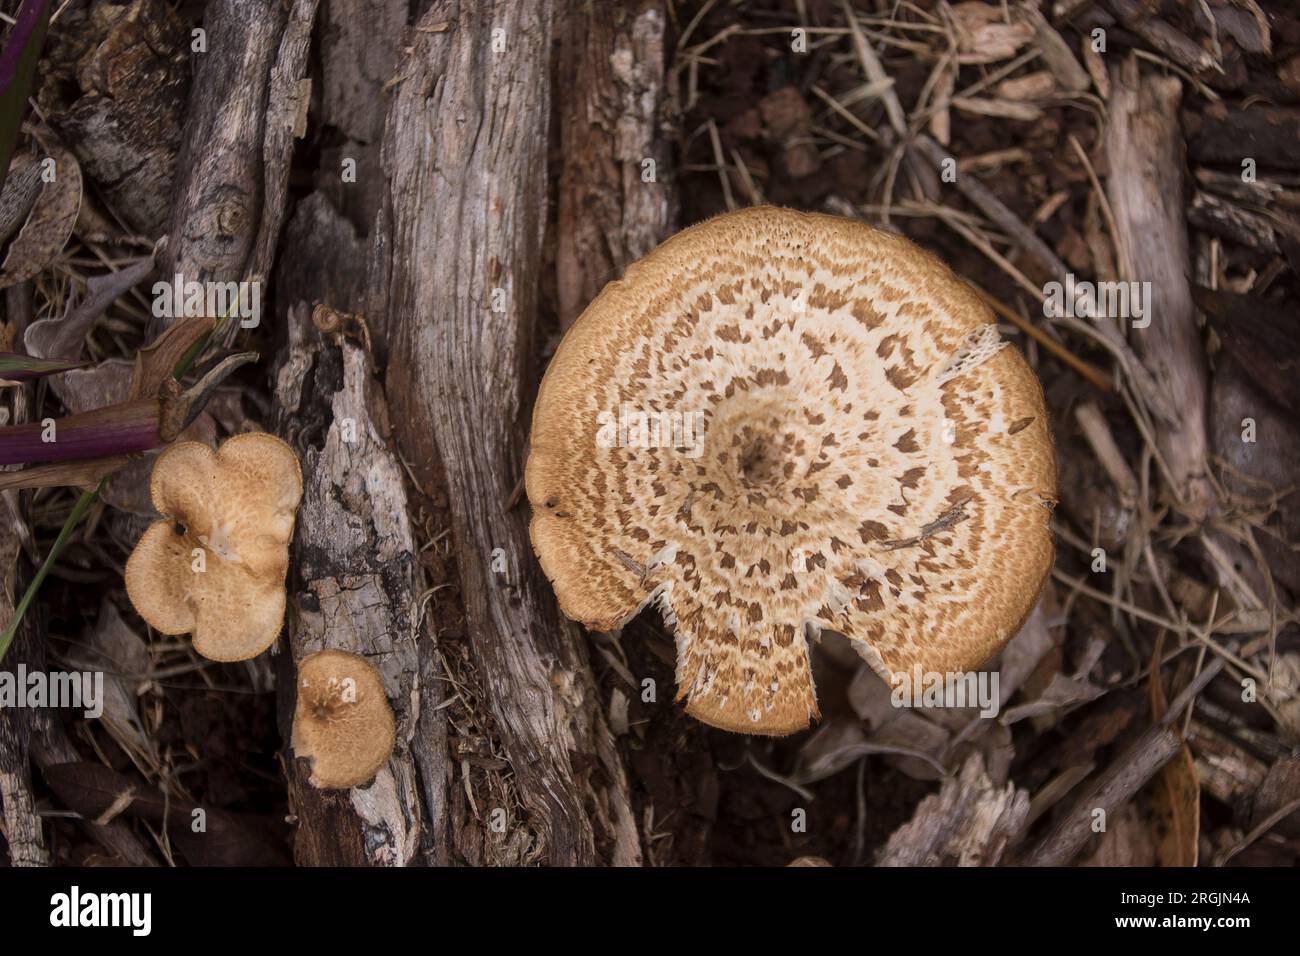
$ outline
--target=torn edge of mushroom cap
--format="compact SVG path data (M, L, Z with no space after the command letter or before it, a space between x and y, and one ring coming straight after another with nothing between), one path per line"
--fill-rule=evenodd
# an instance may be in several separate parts
M392 754L396 738L396 721L384 689L383 677L367 658L345 651L327 650L306 656L298 665L297 696L291 738L293 756L310 761L310 783L319 789L344 789L364 785L372 779Z
M155 462L149 485L155 508L167 517L146 529L126 563L125 582L129 598L143 619L158 631L170 635L191 633L196 652L213 661L230 662L254 658L272 645L283 627L289 544L303 490L301 468L294 451L278 437L264 433L245 433L228 438L216 451L199 442L179 442L165 449ZM203 549L202 578L195 568L195 549Z
M1048 520L1055 501L1055 464L1041 385L1019 351L1000 339L989 307L946 264L903 238L839 217L761 207L720 216L678 233L605 287L563 338L539 388L525 473L533 547L566 615L598 630L622 626L649 603L657 605L676 635L678 695L698 718L729 730L780 735L805 728L818 713L806 642L823 629L843 633L886 681L913 670L962 673L985 664L1023 623L1051 569L1053 549ZM598 442L597 436L624 402L641 412L703 411L702 455Z

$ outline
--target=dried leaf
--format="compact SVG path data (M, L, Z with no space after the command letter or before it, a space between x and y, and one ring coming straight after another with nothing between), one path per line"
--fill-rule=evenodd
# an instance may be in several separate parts
M90 363L82 361L40 358L20 353L0 352L0 385L11 385L41 377L83 367Z
M139 713L138 694L148 685L151 662L147 644L124 620L111 602L103 599L97 621L86 629L84 642L69 651L67 663L71 669L103 672L104 678L101 723L124 748L149 755L154 750L151 736L146 732Z
M212 332L216 322L213 318L198 316L179 321L167 328L151 344L138 351L129 394L133 398L156 397L163 382L171 377L177 364L189 349L204 336Z
M1253 829L1286 806L1300 799L1300 756L1289 755L1279 759L1270 769L1254 797L1247 829ZM1300 838L1300 810L1297 810L1278 822L1274 829L1293 839Z
M71 153L60 148L52 148L51 156L55 161L55 179L44 183L26 222L11 245L0 269L0 290L34 277L61 253L74 228L82 197L82 180L79 165Z
M118 359L110 359L90 368L74 370L51 379L51 387L69 414L78 414L118 403L127 401L132 366L129 362Z
M1200 787L1194 759L1185 741L1174 758L1164 765L1141 793L1141 805L1155 850L1156 862L1162 866L1193 867L1197 864L1199 833ZM1163 650L1165 635L1163 630L1155 641L1148 689L1150 694L1152 720L1159 720L1168 709L1159 663Z
M160 434L165 442L174 441L180 433L193 423L222 382L239 367L258 360L258 352L244 352L228 356L211 369L194 385L182 393L172 379L172 389L163 389L164 394L161 400Z
M1146 802L1147 823L1154 841L1157 863L1162 866L1191 867L1197 866L1199 834L1200 787L1194 759L1189 748L1184 744L1174 758L1163 767L1149 785L1149 797Z
M0 244L7 242L13 234L26 220L41 190L41 167L34 157L22 156L16 158L0 195Z
M1096 699L1102 694L1103 690L1085 681L1076 680L1057 673L1045 691L1036 699L1027 703L1007 710L1003 717L1003 722L1009 725L1025 718L1045 714L1053 714L1065 708Z
M33 323L26 331L24 341L29 353L40 357L75 356L81 353L85 336L114 300L152 273L154 266L154 254L150 254L127 268L87 280L87 295L75 308L69 307L61 319L47 318Z

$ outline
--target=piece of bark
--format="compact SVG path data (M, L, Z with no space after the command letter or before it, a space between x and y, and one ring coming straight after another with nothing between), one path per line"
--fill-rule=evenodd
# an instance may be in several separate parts
M287 303L325 303L339 310L350 312L358 308L364 294L366 245L353 226L323 192L318 191L297 202L287 225L280 264L275 275L276 300Z
M369 232L384 190L380 153L388 85L394 79L406 32L409 3L404 0L322 0L319 37L321 68L320 126L337 130L344 142L323 148L318 186L362 233ZM355 179L343 180L343 160L355 161Z
M1064 89L1074 92L1080 92L1087 89L1090 83L1088 73L1080 66L1068 44L1037 8L1037 4L1023 3L1017 9L1017 13L1034 28L1034 41L1050 71Z
M326 303L353 310L364 292L365 244L351 224L322 192L316 192L297 204L287 226L280 265L274 278L278 301L285 303ZM443 679L431 633L410 636L416 642L419 698L409 704L412 713L418 713L417 729L409 747L418 772L419 791L424 803L419 834L422 862L434 865L448 864L448 822L445 718L441 710ZM301 391L318 354L302 347L304 338L319 346L319 342L300 320L290 323L285 315L281 320L299 340L298 347L286 348L279 367L284 400L302 401ZM323 843L327 852L330 832L339 829L339 813L345 821L356 818L353 809L336 801L316 800L298 806L299 825L308 840ZM348 334L366 339L363 322L349 316L340 319ZM377 382L370 384L376 410L385 407ZM426 587L417 566L413 592L420 593ZM286 698L281 716L288 724L292 701ZM321 820L308 819L323 813Z
M1025 858L1024 863L1031 866L1061 866L1069 863L1085 845L1101 810L1104 819L1110 817L1184 747L1182 737L1172 726L1204 687L1223 669L1224 658L1214 658L1181 692L1158 722L1145 731L1079 796L1051 830Z
M1195 171L1195 177L1198 185L1214 193L1248 205L1254 209L1267 209L1278 203L1292 209L1300 208L1300 193L1286 190L1278 183L1260 178L1250 182L1243 180L1241 172L1223 172L1207 167L1198 167Z
M1207 445L1206 430L1207 375L1204 353L1193 309L1189 278L1191 268L1183 199L1184 177L1183 136L1177 119L1182 85L1179 78L1141 71L1137 57L1131 56L1112 73L1106 145L1109 174L1106 189L1114 214L1121 280L1150 284L1149 327L1131 329L1130 338L1163 392L1173 398L1180 413L1177 421L1157 431L1156 442L1170 469L1175 494L1191 514L1204 514L1214 494L1205 474Z
M1196 760L1197 774L1204 792L1243 816L1268 773L1268 765L1255 757L1235 741L1207 723L1194 719L1190 722L1188 740Z
M1253 385L1295 415L1300 415L1300 333L1296 326L1294 308L1288 303L1261 297L1197 287L1194 291L1194 299L1223 348L1243 367Z
M397 720L397 746L372 783L346 791L321 791L309 785L309 763L286 753L291 806L296 814L295 859L300 865L405 865L418 849L420 817L415 768L409 750L419 706L418 662L413 624L415 543L407 517L403 471L386 443L387 413L364 348L341 334L322 336L302 302L287 311L289 340L275 385L277 430L299 453L305 485L293 541L287 617L290 658L281 665L284 678L278 682L282 718L292 713L297 684L294 664L322 649L344 650L367 658L380 672Z
M559 181L556 262L560 323L566 329L607 282L619 278L630 263L645 255L665 238L672 216L673 197L669 163L671 153L660 126L664 84L666 15L663 0L637 0L628 4L579 4L571 6L559 27L561 47L558 70L561 98L559 119L563 161ZM654 163L653 180L644 180L647 159Z
M553 864L639 861L623 769L606 744L609 737L580 631L560 618L552 593L532 557L524 514L506 506L523 470L528 403L534 390L533 342L546 207L546 146L550 99L549 60L557 0L488 8L475 3L439 0L422 16L390 102L383 153L388 192L373 234L367 315L387 360L386 386L400 447L417 481L426 488L446 483L469 639L501 740L542 859ZM504 558L505 573L493 572L494 554Z
M1225 164L1240 172L1243 160L1252 159L1260 167L1273 167L1290 170L1300 170L1300 109L1255 105L1247 109L1227 109L1220 104L1204 111L1200 128L1187 144L1190 158L1196 162Z
M1123 25L1144 38L1158 51L1196 75L1214 69L1217 65L1213 56L1199 45L1165 21L1149 15L1148 9L1136 0L1107 0L1109 6Z
M171 239L163 256L163 275L181 274L186 281L238 281L246 278L263 217L268 158L264 156L268 94L286 20L286 8L279 0L212 0L204 10L207 51L197 56L176 180L169 234Z
M957 776L944 779L938 793L922 799L910 821L893 833L877 857L876 866L992 866L997 864L1011 839L1021 829L1029 809L1029 794L1011 783L995 786L985 771L983 758L976 751L968 757Z
M293 0L270 74L262 153L263 173L263 200L257 235L245 274L254 281L264 281L269 275L286 212L290 166L295 140L304 136L311 81L305 77L311 37L319 0Z
M3 815L11 865L17 867L48 865L48 856L32 793L28 747L32 728L32 710L22 707L0 707L0 805ZM17 586L16 573L21 543L16 528L16 520L7 501L0 500L0 620L8 622L13 614ZM13 646L3 665L6 671L13 669L18 648Z
M1213 194L1197 191L1194 195L1188 211L1188 220L1191 225L1210 233L1253 249L1275 254L1280 250L1274 228L1270 220L1264 216L1253 213Z
M38 98L50 123L71 150L108 205L134 229L152 238L167 231L176 163L181 144L185 101L190 81L189 36L181 20L164 0L138 0L125 4L98 0L84 8L66 7L49 41L51 47L41 65L52 81L43 84Z

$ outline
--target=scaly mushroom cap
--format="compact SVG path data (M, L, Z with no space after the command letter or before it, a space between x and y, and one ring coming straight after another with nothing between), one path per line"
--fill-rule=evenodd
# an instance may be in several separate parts
M878 673L967 671L983 664L1017 631L1036 599L1054 556L1047 523L1055 494L1054 459L1040 385L1019 352L1001 343L990 310L954 272L907 240L847 219L762 207L720 216L677 234L606 287L567 333L545 374L535 406L526 478L533 546L566 615L600 631L621 627L647 604L656 604L676 633L678 694L692 715L719 728L778 735L804 729L818 714L805 637L826 628L846 635Z
M384 690L382 677L373 665L363 657L343 651L327 650L307 656L299 663L297 696L291 743L295 757L311 760L311 785L324 789L344 789L364 784L373 778L391 754L395 741L395 719Z
M154 508L169 519L152 524L140 539L127 562L125 577L128 596L142 618L159 632L170 635L191 633L196 652L214 661L244 661L268 649L278 635L284 619L288 547L303 489L301 471L295 452L279 438L265 433L247 433L228 438L216 452L200 442L179 442L162 451L154 464L150 488ZM204 551L198 564L195 549Z

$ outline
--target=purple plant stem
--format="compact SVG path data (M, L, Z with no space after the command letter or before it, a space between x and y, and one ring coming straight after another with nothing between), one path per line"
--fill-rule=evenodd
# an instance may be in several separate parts
M53 420L52 430L40 422L0 429L0 465L75 460L141 452L163 445L159 432L159 402L154 399L143 399L114 405L84 413ZM52 436L53 441L45 441L46 436Z

